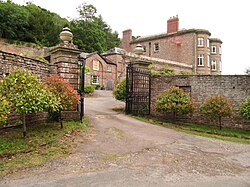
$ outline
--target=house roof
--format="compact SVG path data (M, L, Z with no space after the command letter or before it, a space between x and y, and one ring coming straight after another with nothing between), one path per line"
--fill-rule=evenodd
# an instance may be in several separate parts
M136 44L142 42L149 41L153 40L160 39L168 37L179 36L177 35L182 35L190 33L203 34L208 34L210 37L211 33L207 30L201 29L183 29L185 30L180 30L176 32L170 33L165 33L154 35L142 37L140 37L129 43L134 44Z
M97 55L101 58L108 64L116 65L116 63L110 60L104 56L100 54L96 51L95 52L89 53L87 53L87 58L88 58L93 55Z

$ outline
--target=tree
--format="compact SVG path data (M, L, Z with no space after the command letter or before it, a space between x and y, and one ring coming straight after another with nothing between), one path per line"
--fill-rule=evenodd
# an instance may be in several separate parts
M58 15L47 10L39 7L34 4L30 3L28 3L25 8L28 12L28 19L29 27L27 31L26 38L27 36L26 41L33 42L38 44L42 46L53 46L59 43L60 39L59 40L59 35L65 25L70 24L67 20L62 18Z
M248 69L247 67L245 71L246 75L250 75L250 67Z
M24 137L26 137L26 114L38 112L43 111L50 109L55 110L59 107L59 102L52 93L48 91L47 87L39 81L37 75L33 74L29 71L22 69L18 69L11 72L8 76L4 77L1 88L2 95L6 97L13 107L14 111L22 115L23 133Z
M247 119L250 119L250 96L247 96L249 97L245 100L247 101L245 101L240 105L239 112L240 116Z
M10 104L6 98L7 97L5 97L1 95L0 96L0 125L3 124L5 124L7 120L7 116L10 112Z
M70 85L70 84L61 77L59 77L55 75L51 75L45 79L45 83L48 87L48 88L58 99L60 101L59 106L60 106L58 112L59 110L59 119L61 126L62 129L63 127L63 125L61 115L61 111L64 110L72 110L76 108L76 106L79 102L79 96L75 90Z
M92 5L86 4L81 5L78 10L80 17L71 21L71 29L73 34L74 32L74 43L79 46L79 48L83 50L83 51L90 52L97 51L101 53L108 50L109 49L119 45L120 41L118 37L118 33L116 32L112 32L112 30L109 25L105 22L103 20L101 16L97 16L96 14L97 12L96 8Z
M114 96L116 100L118 100L124 102L126 101L126 79L123 79L116 87L113 93Z
M175 122L177 113L185 114L192 113L195 111L195 107L193 102L188 94L187 94L181 89L177 87L174 86L169 89L163 92L156 100L156 109L157 111L166 112L172 112L173 120Z
M42 46L53 46L59 43L59 35L62 29L66 25L70 25L67 19L62 18L58 15L40 7L28 2L26 6L21 6L11 2L12 1L2 2L0 0L0 37L4 38L29 42L33 42Z
M10 39L21 40L25 37L27 28L28 28L28 11L24 8L23 7L13 3L10 1L6 1L8 2L0 2L0 37Z
M222 124L221 123L222 117L226 117L231 115L232 114L233 106L232 106L227 98L223 96L219 95L215 95L213 96L212 96L206 100L205 101L201 106L200 109L201 112L205 114L210 118L218 119L219 121L219 125L220 129L222 128Z

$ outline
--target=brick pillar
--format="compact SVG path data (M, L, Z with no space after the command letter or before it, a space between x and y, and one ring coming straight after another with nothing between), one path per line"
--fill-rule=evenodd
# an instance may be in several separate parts
M57 46L50 51L51 55L51 64L58 70L53 72L57 72L57 75L63 78L70 83L70 85L74 87L75 90L77 90L79 76L78 73L78 60L77 56L82 52L79 49L62 46Z

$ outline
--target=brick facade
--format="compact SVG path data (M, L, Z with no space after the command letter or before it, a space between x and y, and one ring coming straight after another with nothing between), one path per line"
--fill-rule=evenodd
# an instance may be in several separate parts
M90 73L92 77L92 82L91 80L90 84L97 85L97 84L105 87L104 88L108 90L113 90L115 86L117 74L117 64L112 62L107 59L106 59L97 53L92 53L94 54L89 54L87 59L86 60L86 66L90 67L92 70L92 72ZM93 82L93 79L94 75L98 80L98 82Z
M228 118L223 118L222 122L224 126L243 129L250 130L250 120L244 120L239 117L237 113L237 109L240 105L250 94L250 76L241 76L237 75L233 76L201 76L179 76L153 77L151 85L151 114L154 116L169 116L155 111L155 105L157 96L161 94L165 90L172 86L177 86L183 89L190 94L196 105L198 108L204 100L213 95L219 94L224 96L228 98L231 103L235 108L235 113L232 117ZM181 120L192 122L207 124L211 124L212 125L217 123L217 121L213 121L207 118L206 116L199 113L195 113L191 118L183 118L183 116L180 116Z

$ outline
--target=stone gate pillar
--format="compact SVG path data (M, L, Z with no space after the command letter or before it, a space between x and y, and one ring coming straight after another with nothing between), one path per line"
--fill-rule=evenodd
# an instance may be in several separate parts
M73 35L70 31L70 29L66 27L63 30L60 34L60 38L62 41L59 45L54 47L50 50L51 58L51 63L57 70L57 75L63 78L70 83L70 85L74 87L75 90L77 90L79 80L78 67L78 59L77 57L82 51L77 48L78 47L73 44Z

